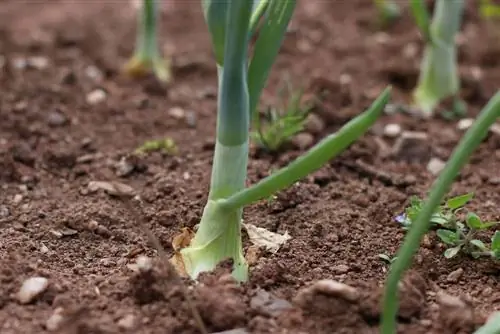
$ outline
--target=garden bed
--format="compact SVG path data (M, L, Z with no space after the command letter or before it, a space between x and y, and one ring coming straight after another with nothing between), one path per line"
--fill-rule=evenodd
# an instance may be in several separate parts
M208 190L214 141L217 78L208 35L198 1L165 2L162 11L162 39L165 53L173 58L174 81L166 91L152 80L132 81L120 75L121 66L132 53L135 39L135 8L125 1L54 1L46 2L1 1L0 6L0 58L0 114L0 333L44 333L49 326L63 333L200 333L180 285L162 264L141 228L141 221L118 199L88 185L93 181L117 181L132 187L142 198L140 216L159 239L169 256L173 254L172 239L185 227L193 228L199 221ZM378 333L382 289L388 266L378 255L394 256L405 234L394 218L407 206L412 195L424 196L435 178L426 167L431 158L446 160L461 137L457 122L441 119L421 120L407 114L385 115L370 132L330 164L270 201L264 201L245 210L244 221L282 234L288 232L291 238L274 254L264 252L253 259L249 283L237 287L221 269L219 274L205 275L199 285L187 283L193 304L210 333L234 329L256 333ZM315 141L339 127L368 106L386 85L393 84L393 103L407 103L416 82L423 45L417 29L408 12L388 30L377 29L376 11L369 0L300 2L262 102L273 103L278 82L287 71L296 86L305 86L307 97L323 96L314 110L322 126L312 128ZM444 247L432 232L424 240L410 272L404 280L398 330L403 333L471 333L493 310L500 310L500 264L488 259L474 259L461 255L448 261L443 255ZM500 85L500 50L496 33L479 19L474 3L469 2L459 42L459 64L469 116L475 116ZM500 220L499 202L500 133L490 133L454 184L452 195L475 191L470 208L489 221ZM253 183L302 153L295 148L274 156L253 151L249 164L249 182ZM396 139L384 135L385 124L399 124L403 131L422 131L428 136L402 152L391 151ZM180 151L177 156L153 153L138 157L131 153L145 141L171 136ZM30 304L20 304L16 295L24 280L35 275L50 279L48 288ZM136 273L133 266L140 255L153 257L154 269L146 274ZM333 292L316 283L326 278L350 285L353 289Z

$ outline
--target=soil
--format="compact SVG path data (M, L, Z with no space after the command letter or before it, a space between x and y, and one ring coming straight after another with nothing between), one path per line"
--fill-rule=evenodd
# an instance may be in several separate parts
M200 284L178 281L140 228L143 223L160 241L169 257L174 253L170 242L184 227L193 228L198 222L207 196L214 139L216 103L216 72L206 28L198 1L165 1L162 8L161 38L164 53L173 59L174 82L164 89L151 79L136 81L123 77L119 70L133 51L135 36L135 8L130 1L0 1L0 333L202 333L192 309L198 312L209 333L378 333L381 294L388 267L378 254L394 255L406 234L393 218L404 210L412 195L425 196L435 178L426 168L431 156L445 161L462 136L456 122L437 117L426 121L407 114L385 115L370 132L331 163L270 201L263 201L244 210L245 222L293 237L275 253L262 252L251 267L250 282L239 287L227 277L227 267L202 277ZM386 85L393 84L393 103L407 104L417 80L423 42L408 12L386 31L377 27L376 12L370 0L300 2L262 101L263 105L274 103L277 84L287 72L296 86L306 87L306 96L323 96L312 112L320 116L314 141L335 130L368 106ZM472 333L494 310L500 310L500 265L490 260L459 256L449 261L443 257L443 247L432 232L424 241L401 287L398 331L402 333ZM495 28L480 20L474 2L469 2L458 43L462 91L471 118L476 115L500 85L500 53ZM450 195L476 192L470 208L489 221L499 219L498 165L500 161L500 134L490 133L456 180ZM285 165L302 152L294 148L273 156L252 150L249 168L249 183L254 183L274 168ZM92 181L119 182L130 186L142 199L138 218L120 199L88 186ZM423 131L428 137L395 155L389 151L395 140L384 136L382 129L389 123L399 124L405 131ZM145 141L171 136L180 151L176 156L155 152L139 157L131 153ZM49 279L49 287L28 304L21 304L16 295L23 281L36 275ZM137 270L136 260L143 255L153 259L152 270ZM91 104L86 96L98 88L106 92L103 102ZM244 234L245 250L251 245Z

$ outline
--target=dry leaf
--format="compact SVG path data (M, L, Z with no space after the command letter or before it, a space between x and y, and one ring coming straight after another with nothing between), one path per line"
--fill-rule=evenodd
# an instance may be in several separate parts
M172 245L174 251L174 255L169 259L170 263L174 266L176 270L181 276L186 277L188 276L185 267L183 259L180 253L182 249L190 245L191 241L194 237L195 234L193 230L186 228L182 228L181 233L177 235L173 238Z
M272 253L276 253L279 249L279 247L292 237L286 231L283 235L269 231L264 228L259 227L249 224L244 224L245 229L246 229L251 242L255 245L261 247L261 246Z

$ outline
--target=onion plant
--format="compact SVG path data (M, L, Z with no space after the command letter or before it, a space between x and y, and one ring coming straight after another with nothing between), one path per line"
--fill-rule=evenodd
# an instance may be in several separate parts
M202 0L205 17L211 35L219 77L219 90L217 116L216 143L213 162L210 189L197 232L188 247L181 249L180 254L185 270L190 277L196 279L200 272L213 270L219 262L229 258L233 260L233 277L240 281L246 281L248 277L248 267L243 254L241 235L242 211L244 207L262 199L266 199L275 193L291 185L323 165L337 155L368 130L381 114L389 98L389 89L385 90L366 112L353 119L336 133L329 136L289 165L246 189L250 120L282 41L296 5L296 0L269 0L264 11L258 12L262 2L252 12L253 0L216 1ZM248 60L248 51L249 39L260 16L264 18L254 48L253 56Z
M430 227L432 222L432 218L441 202L443 197L447 192L453 181L472 154L489 132L488 129L500 116L500 90L489 102L482 111L471 128L469 129L455 149L443 170L431 189L428 199L422 206L415 219L411 224L402 246L398 252L397 257L391 267L387 281L383 305L382 328L382 334L389 334L396 333L396 316L398 308L398 302L397 295L398 283L404 272L411 264L412 259L420 244L422 237L426 234Z
M133 77L140 77L152 72L162 82L167 83L171 80L170 64L168 60L162 58L158 45L157 37L158 5L157 0L143 0L142 6L138 16L138 25L135 50L133 55L125 65L124 69L127 74Z
M417 24L425 40L426 45L421 65L419 81L414 93L414 104L426 115L431 115L436 106L444 99L450 97L457 97L460 86L458 69L457 64L457 52L456 48L455 37L460 28L464 6L464 0L436 0L434 13L431 21L423 0L411 0L411 6Z

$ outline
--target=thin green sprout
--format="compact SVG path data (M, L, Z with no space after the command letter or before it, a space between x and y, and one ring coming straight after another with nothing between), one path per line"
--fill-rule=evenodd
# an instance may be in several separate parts
M170 64L168 60L162 58L158 45L157 37L158 5L157 0L143 0L142 6L138 20L138 28L137 33L136 48L133 55L125 65L124 72L133 77L139 77L144 76L151 72L162 82L167 83L171 80Z
M382 334L389 334L396 333L396 316L399 305L398 298L398 284L404 272L408 269L411 264L413 256L418 249L421 239L427 232L430 226L431 218L442 199L449 189L453 181L459 173L461 169L467 162L471 155L487 135L489 127L493 124L500 115L500 91L494 96L484 108L473 125L467 132L455 149L453 153L439 177L434 184L429 195L428 199L423 206L416 219L411 225L403 244L397 254L397 259L391 267L387 281L383 304L383 310L381 328Z

